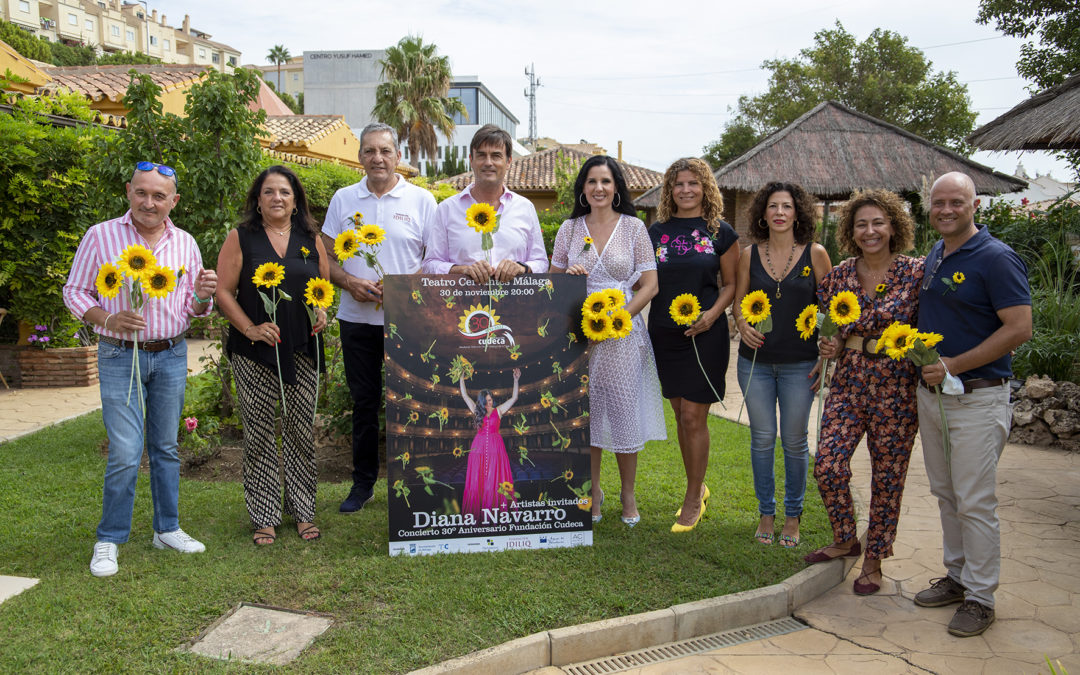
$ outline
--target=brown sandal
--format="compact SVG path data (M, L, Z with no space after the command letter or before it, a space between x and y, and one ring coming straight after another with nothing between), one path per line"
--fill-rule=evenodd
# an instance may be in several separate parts
M268 546L273 544L276 540L276 534L273 532L267 532L267 528L261 528L253 533L253 544L257 546Z
M302 530L297 529L299 537L305 541L313 541L319 539L321 536L321 532L315 524L311 524ZM305 536L313 532L313 536Z

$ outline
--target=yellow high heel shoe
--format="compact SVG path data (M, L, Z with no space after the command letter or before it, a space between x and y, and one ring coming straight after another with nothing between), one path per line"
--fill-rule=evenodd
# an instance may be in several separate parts
M703 496L699 513L697 517L691 525L682 525L677 522L673 524L670 531L673 533L677 533L688 532L694 529L704 515L707 507L704 495ZM704 488L707 494L707 487Z
M702 495L703 504L706 506L711 495L707 485L703 483L703 497ZM677 518L681 516L681 506L675 514Z

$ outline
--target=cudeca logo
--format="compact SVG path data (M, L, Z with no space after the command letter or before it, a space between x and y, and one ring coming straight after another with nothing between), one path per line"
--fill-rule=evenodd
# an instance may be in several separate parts
M461 315L459 322L459 331L461 335L482 345L499 346L515 345L512 333L512 329L508 326L500 323L500 318L489 305L484 304L472 305Z

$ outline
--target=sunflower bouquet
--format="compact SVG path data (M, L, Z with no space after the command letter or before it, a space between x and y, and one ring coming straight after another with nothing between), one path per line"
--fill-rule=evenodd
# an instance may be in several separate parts
M841 327L853 323L858 320L861 315L861 309L856 295L850 291L841 291L830 299L828 313L818 313L816 322L819 334L823 338L830 339L837 336ZM821 368L821 384L819 388L818 415L818 441L820 444L821 430L821 422L824 411L824 393L827 388L829 370L833 359L824 359Z
M591 293L586 299L582 306L582 329L585 336L591 341L598 342L610 339L619 339L624 337L632 331L632 317L625 308L626 298L623 292L616 288L609 288Z
M279 303L282 299L291 301L292 297L279 287L285 276L284 266L278 263L266 262L257 267L253 276L252 281L257 288L259 295L262 299L265 311L270 315L271 322L276 324L276 310ZM277 366L283 416L287 413L281 370L279 346L275 343L274 347ZM265 293L262 288L270 289L270 296Z
M304 307L308 315L310 323L313 327L317 322L316 309L327 310L332 304L334 300L334 292L333 285L327 280L316 276L308 280L305 291L304 298L305 302ZM313 330L312 334L316 341L316 395L313 413L313 422L317 414L318 394L320 385L322 346L320 338Z
M115 262L105 262L100 266L95 282L99 297L113 299L123 290L126 296L128 305L133 312L139 312L149 299L162 299L175 290L178 276L171 268L159 264L151 251L136 243L125 248ZM133 334L133 362L127 400L129 404L132 390L137 387L140 409L145 416L145 405L141 391L141 372L138 356L138 331Z
M685 293L675 297L669 307L669 314L674 323L680 326L689 326L695 324L702 312L700 303L696 296L690 293ZM699 367L711 390L723 406L722 397L718 394L702 364L696 343L696 336L690 336Z
M766 293L759 289L748 293L744 296L740 304L740 310L745 320L759 332L764 335L770 333L773 327L773 319L771 313L771 304ZM755 347L747 384L747 390L752 380L752 374L756 364L757 349ZM741 417L741 412L745 404L745 392L736 421L738 422Z
M925 333L920 332L910 325L899 322L894 322L884 330L876 346L877 353L885 352L892 360L909 359L915 366L921 367L934 364L940 360L940 354L933 348L944 338L941 334L929 332ZM943 450L947 466L951 466L951 445L946 415L941 397L943 387L939 384L933 387L937 399L943 434Z

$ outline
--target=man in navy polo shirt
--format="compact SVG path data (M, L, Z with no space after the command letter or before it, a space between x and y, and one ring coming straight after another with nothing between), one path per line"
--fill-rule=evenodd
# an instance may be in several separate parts
M1010 386L1011 352L1032 336L1032 313L1026 266L1016 253L973 219L978 202L971 177L954 171L938 178L931 190L929 220L942 237L927 255L924 280L921 286L918 329L945 336L937 348L942 360L921 370L924 383L917 391L922 448L932 494L938 498L943 534L945 576L931 581L931 586L914 597L915 604L932 608L962 602L948 626L948 633L962 638L982 634L994 621L994 596L1000 572L1000 530L996 510L996 467L1011 427ZM945 458L940 411L935 393L928 388L941 384L945 387L942 396L951 444L951 461Z

